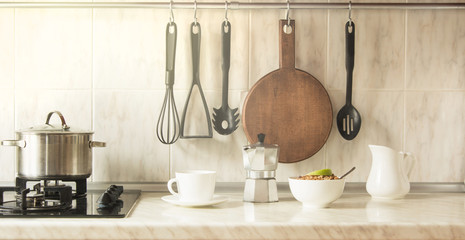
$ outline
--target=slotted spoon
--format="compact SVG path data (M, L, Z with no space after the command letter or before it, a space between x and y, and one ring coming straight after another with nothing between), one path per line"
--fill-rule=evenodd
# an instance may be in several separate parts
M355 138L359 132L362 122L360 113L357 110L351 103L352 99L352 82L354 65L355 43L355 26L354 22L350 20L346 23L345 27L346 45L346 67L347 75L346 98L346 103L337 114L337 126L340 133L343 138L347 140L351 140Z

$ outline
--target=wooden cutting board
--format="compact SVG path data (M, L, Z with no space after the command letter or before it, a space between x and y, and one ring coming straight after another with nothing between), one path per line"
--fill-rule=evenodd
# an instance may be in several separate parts
M278 144L280 148L279 163L291 163L304 160L312 156L322 148L330 134L332 123L332 108L329 96L323 86L315 77L304 71L295 68L295 21L291 20L292 33L288 34L284 32L283 28L289 21L280 19L279 30L279 69L269 73L260 79L250 90L244 102L242 117L242 123L247 138L250 143L258 142L257 135L262 132L266 135L265 143Z

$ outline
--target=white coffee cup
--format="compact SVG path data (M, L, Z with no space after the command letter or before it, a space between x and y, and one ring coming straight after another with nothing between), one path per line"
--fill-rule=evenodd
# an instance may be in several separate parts
M216 177L216 171L200 170L189 170L187 171L182 171L176 172L176 178L173 178L168 181L167 186L170 193L178 197L179 201L188 202L201 202L210 201L213 197L215 187ZM172 187L172 186L175 181L177 185L178 192L175 192Z

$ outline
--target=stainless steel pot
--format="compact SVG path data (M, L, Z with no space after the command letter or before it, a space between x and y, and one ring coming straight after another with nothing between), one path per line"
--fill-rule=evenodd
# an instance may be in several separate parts
M93 132L80 130L71 128L67 125L63 116L59 111L49 112L44 125L37 126L22 130L16 131L16 140L3 140L0 145L9 146L16 146L17 176L22 178L48 180L66 180L81 179L89 177L92 172L92 147L105 147L106 143L102 142L92 141ZM50 119L54 113L61 118L61 125L53 125L49 124Z

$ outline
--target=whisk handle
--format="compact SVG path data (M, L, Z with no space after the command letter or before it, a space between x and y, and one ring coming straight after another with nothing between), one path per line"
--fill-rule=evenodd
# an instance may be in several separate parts
M177 31L177 27L175 23L171 22L167 24L166 31L166 65L165 84L170 86L174 85L174 77L175 59L176 45Z

